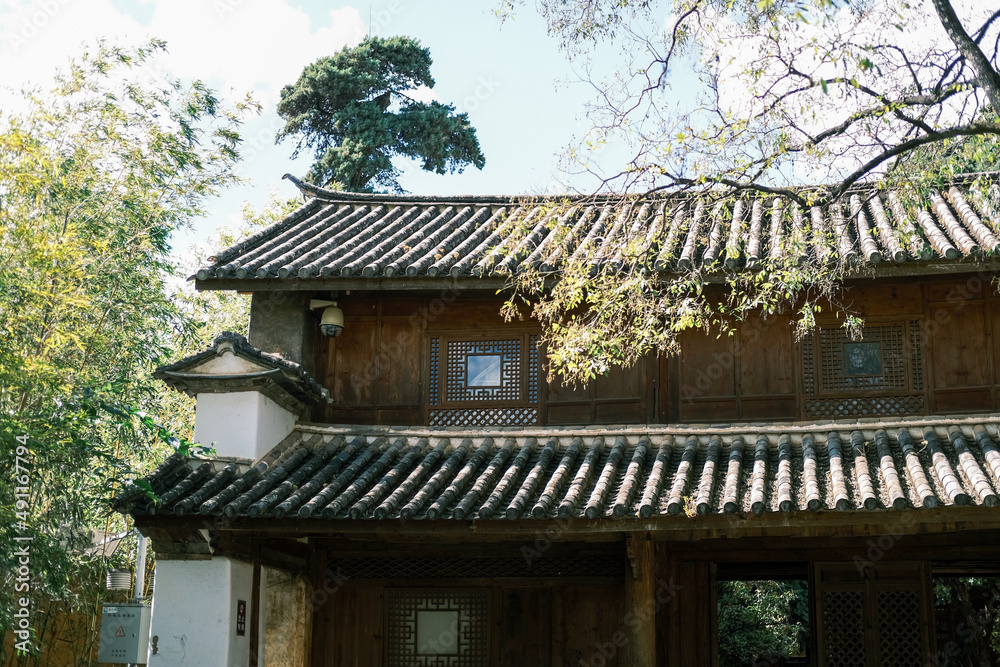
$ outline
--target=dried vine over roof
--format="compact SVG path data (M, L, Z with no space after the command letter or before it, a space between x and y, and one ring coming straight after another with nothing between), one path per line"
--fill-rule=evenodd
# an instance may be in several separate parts
M496 277L509 277L530 269L551 276L575 261L587 261L592 274L638 268L645 272L671 273L751 270L770 260L793 259L799 264L845 264L860 270L884 263L955 261L993 253L1000 244L1000 188L995 177L974 184L960 183L918 194L861 189L832 204L805 208L783 197L710 199L691 197L565 197L559 198L391 196L335 192L294 181L309 199L283 221L220 253L196 274L201 287L210 287L219 279L251 281L274 279L377 279L388 288L400 279Z

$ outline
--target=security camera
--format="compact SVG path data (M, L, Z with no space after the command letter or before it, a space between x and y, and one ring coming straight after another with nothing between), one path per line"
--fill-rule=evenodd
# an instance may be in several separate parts
M336 301L310 300L310 309L315 310L319 308L324 308L320 320L320 331L324 336L333 338L337 337L343 332L344 326L344 318L342 310L338 308Z

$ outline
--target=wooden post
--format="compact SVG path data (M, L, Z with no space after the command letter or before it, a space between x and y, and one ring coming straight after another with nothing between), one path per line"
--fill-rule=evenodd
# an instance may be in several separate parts
M625 541L630 565L626 578L626 599L624 623L628 637L625 654L626 660L621 663L637 667L655 667L656 660L656 573L653 541L644 534L630 534Z
M326 667L326 645L327 639L326 630L329 607L325 605L317 607L314 595L317 588L321 589L325 573L327 560L326 551L314 547L309 557L311 579L310 584L307 588L312 609L312 630L310 634L311 640L309 644L309 666L314 667Z

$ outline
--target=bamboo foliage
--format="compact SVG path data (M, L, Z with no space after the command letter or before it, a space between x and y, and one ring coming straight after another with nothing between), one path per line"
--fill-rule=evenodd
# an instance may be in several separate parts
M30 489L23 531L32 536L32 598L67 601L71 608L92 613L94 600L75 597L74 588L89 571L81 550L90 544L90 529L116 529L106 502L123 481L164 455L172 427L184 423L184 409L171 418L168 404L148 373L201 334L189 309L174 302L167 284L176 271L169 258L171 234L200 216L205 200L235 180L241 118L257 106L248 99L229 107L198 81L188 86L150 77L149 61L166 45L155 41L130 50L99 42L58 75L51 91L25 91L20 111L0 109L0 470L0 513L6 526L14 526L13 452L17 437L27 436ZM12 531L3 531L4 577L11 577ZM0 610L0 625L11 627L8 602Z

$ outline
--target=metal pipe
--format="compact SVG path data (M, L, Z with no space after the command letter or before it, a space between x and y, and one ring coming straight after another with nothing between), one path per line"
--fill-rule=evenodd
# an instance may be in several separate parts
M134 604L143 602L144 596L146 558L147 548L147 542L145 536L138 532L137 560L136 564L135 585L133 599ZM144 663L129 663L127 667L141 667Z
M145 574L147 546L147 541L144 535L139 532L138 539L137 560L136 564L135 585L134 596L133 601L137 603L142 602L144 598Z

